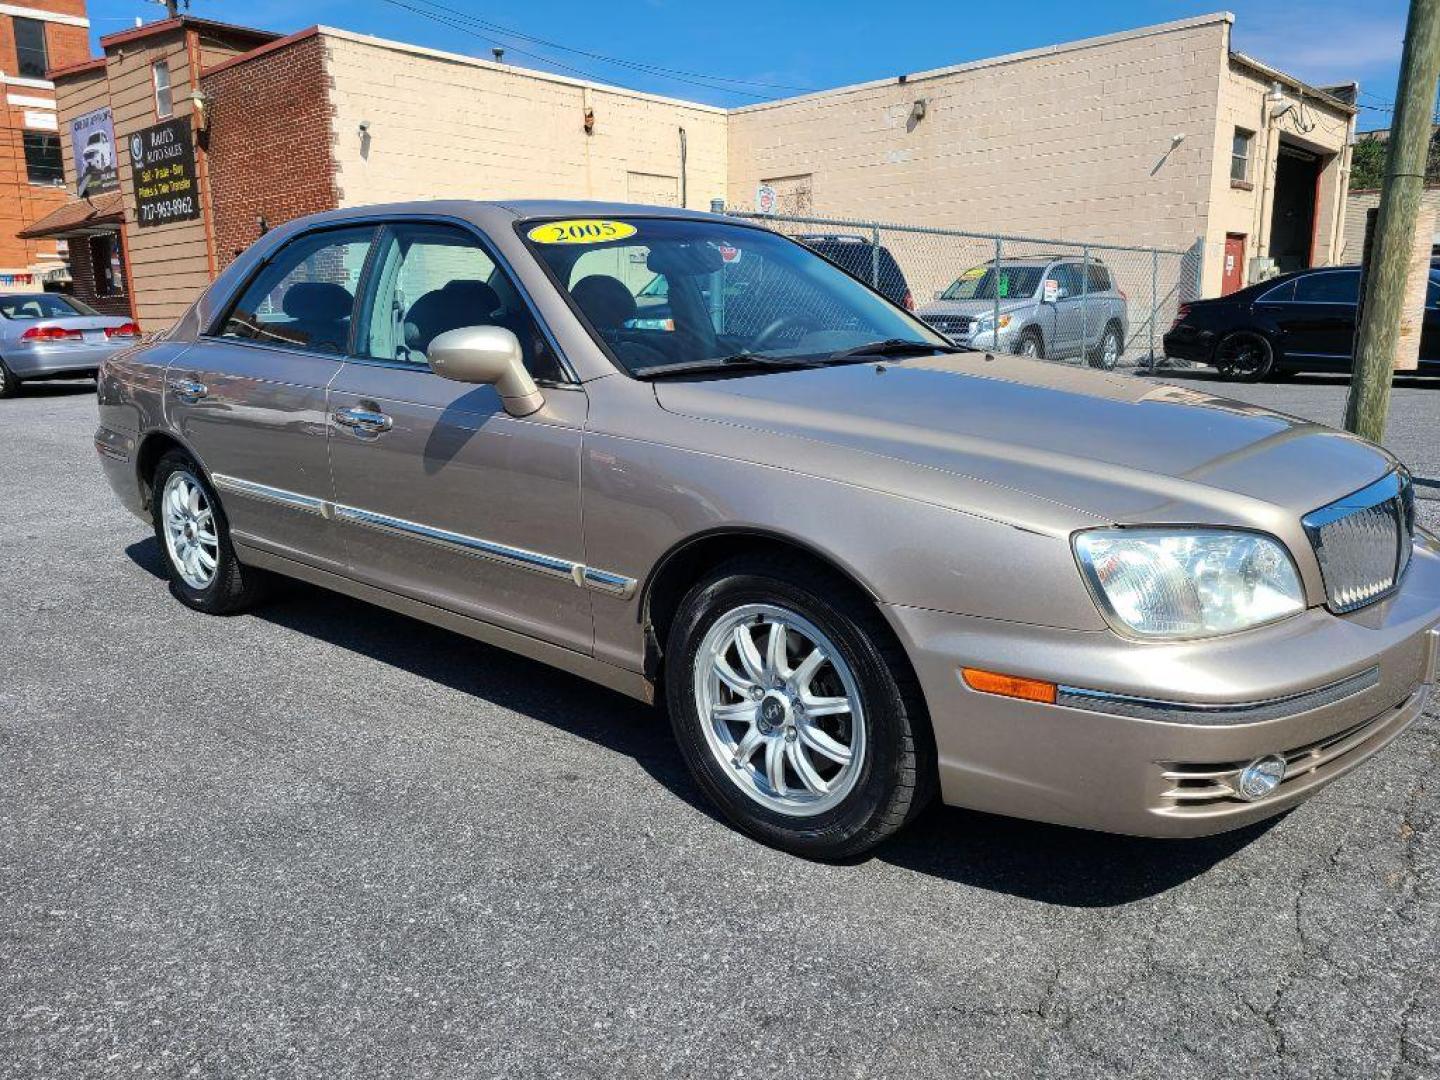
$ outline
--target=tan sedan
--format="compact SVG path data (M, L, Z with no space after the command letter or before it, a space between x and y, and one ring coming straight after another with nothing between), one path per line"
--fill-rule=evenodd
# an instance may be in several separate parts
M108 361L101 372L98 453L115 492L156 530L178 600L202 612L235 612L255 602L271 574L304 579L513 650L647 701L662 696L696 782L734 822L762 840L811 857L844 857L874 846L936 795L954 805L1125 833L1187 837L1235 827L1287 809L1382 748L1419 714L1436 666L1440 544L1415 527L1410 477L1382 448L1308 423L1187 389L962 350L807 248L759 227L685 211L590 204L430 202L331 212L278 227L235 261L168 334Z

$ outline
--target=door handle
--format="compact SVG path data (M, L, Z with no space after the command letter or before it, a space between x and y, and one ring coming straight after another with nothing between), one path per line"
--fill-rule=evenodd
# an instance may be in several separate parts
M173 395L188 403L198 402L208 394L208 387L204 384L190 379L174 379L169 382L168 386Z
M381 412L357 408L348 408L334 411L331 419L338 425L349 428L355 433L376 435L389 431L394 425L391 417Z

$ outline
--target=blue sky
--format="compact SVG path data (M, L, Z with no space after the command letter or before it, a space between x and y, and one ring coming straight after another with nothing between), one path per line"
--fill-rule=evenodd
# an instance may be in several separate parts
M480 0L225 0L195 0L192 15L289 32L317 22L488 58L493 43L506 44L513 62L715 104L731 105L935 67L1218 10L1222 5L1163 0L1026 0L1026 4L914 0L902 6L866 0L774 0L759 4L701 4L693 0L525 0ZM1386 126L1394 96L1406 11L1405 0L1235 0L1227 6L1237 15L1234 44L1240 49L1313 83L1359 81L1364 91L1361 130ZM153 0L90 0L93 37L132 26L137 16L151 21L161 13ZM699 85L604 60L601 56L708 77ZM543 44L477 25L476 20L549 41ZM556 44L595 55L561 51Z

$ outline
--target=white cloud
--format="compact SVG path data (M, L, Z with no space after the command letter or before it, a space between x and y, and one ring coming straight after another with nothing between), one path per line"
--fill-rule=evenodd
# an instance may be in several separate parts
M1234 30L1234 47L1311 83L1337 83L1355 80L1365 81L1366 76L1392 72L1398 66L1403 45L1405 22L1403 7L1396 11L1391 4L1339 5L1317 3L1286 3L1278 11L1273 8L1239 16Z

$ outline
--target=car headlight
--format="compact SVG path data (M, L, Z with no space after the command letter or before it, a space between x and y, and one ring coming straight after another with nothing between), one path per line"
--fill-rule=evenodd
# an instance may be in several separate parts
M1185 639L1225 634L1265 624L1301 612L1306 606L1300 577L1290 554L1278 540L1259 533L1218 529L1121 528L1089 530L1074 535L1075 555L1106 617L1118 631L1142 638Z
M979 332L991 332L995 327L995 318L993 313L988 315L982 315L977 318L975 328ZM1000 329L1005 329L1011 324L1011 315L1005 314L999 317L999 324Z

